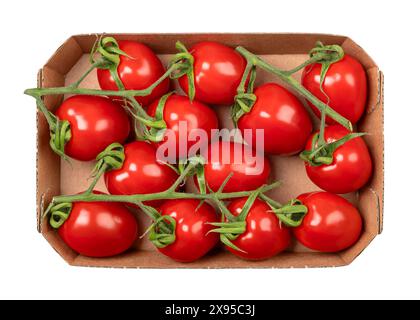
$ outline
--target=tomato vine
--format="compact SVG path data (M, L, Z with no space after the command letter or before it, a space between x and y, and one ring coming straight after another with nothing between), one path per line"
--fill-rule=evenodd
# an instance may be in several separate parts
M223 192L223 188L231 177L231 174L219 189L214 191L209 188L202 173L203 161L198 157L193 158L180 166L179 175L174 184L165 191L151 194L119 195L98 194L93 192L98 181L106 171L120 168L124 162L124 148L121 144L113 143L97 156L97 163L92 174L92 183L84 193L73 195L63 195L55 196L45 211L43 216L50 216L50 225L54 228L60 228L69 216L73 202L118 202L134 204L154 221L150 228L150 240L160 249L175 242L175 221L169 217L164 217L154 208L143 203L152 200L185 199L197 199L203 201L214 201L220 209L221 221L211 224L215 227L211 232L220 234L221 242L235 250L242 251L231 242L245 231L247 214L257 198L267 203L280 222L292 227L298 227L307 212L307 208L301 201L294 199L283 205L264 194L280 185L278 181L251 191ZM136 139L144 139L155 142L161 140L166 125L162 115L165 102L171 93L165 95L160 99L155 118L150 116L135 98L148 95L167 78L177 79L185 75L188 79L189 88L188 92L190 101L194 99L195 92L194 83L194 59L182 42L177 42L176 47L179 51L171 61L165 73L148 88L140 90L126 90L116 72L121 56L127 54L118 48L118 43L114 38L106 37L98 40L92 49L91 56L91 66L77 81L66 87L26 89L24 93L35 98L38 109L43 113L49 125L51 138L50 143L52 149L59 155L66 158L64 147L71 137L71 127L67 121L62 121L46 108L42 98L47 95L75 94L124 98L126 108L132 115L136 123ZM294 79L292 75L311 63L323 63L322 75L324 79L330 64L342 58L343 52L339 46L325 46L319 44L310 52L310 59L294 69L282 70L266 62L261 58L242 47L235 48L247 61L246 67L237 91L232 112L232 117L235 123L246 113L249 112L257 98L253 93L257 67L265 70L277 76L321 111L321 133L314 138L313 150L302 152L301 157L315 165L330 163L333 150L347 141L364 134L353 133L332 144L326 144L323 140L323 132L325 125L325 117L328 116L352 132L352 123L317 98ZM99 90L79 87L84 79L96 68L108 69L120 90ZM194 173L198 178L200 193L189 193L177 191L186 178ZM242 197L248 197L240 215L234 217L223 201ZM101 56L98 60L93 59L96 52Z

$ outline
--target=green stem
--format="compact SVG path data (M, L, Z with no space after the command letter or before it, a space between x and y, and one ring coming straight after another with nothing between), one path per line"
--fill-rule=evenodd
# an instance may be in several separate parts
M233 221L237 221L237 217L232 214L228 209L224 203L218 197L217 193L214 193L213 196L212 200L217 204L222 214L222 217L221 222L225 222L225 217L227 217L227 220L231 222Z
M321 114L320 129L318 140L318 146L323 146L326 144L325 137L326 116L326 114L325 110L321 110Z
M117 66L109 69L109 71L114 81L117 86L118 90L123 91L121 90L125 90L124 84L122 82L120 78L117 70Z
M67 87L43 88L33 88L25 90L24 93L33 97L38 98L45 95L77 94L86 95L113 96L124 97L128 99L131 97L142 96L146 96L152 93L153 90L170 75L173 71L177 69L178 65L174 64L155 82L146 89L138 90L103 90L83 88Z
M93 190L104 173L108 170L108 166L107 165L103 165L95 175L89 187L86 191L85 194L91 194Z
M270 205L276 207L280 207L278 208L282 207L282 204L281 204L268 196L262 193L259 196L260 199L266 202Z
M240 83L237 89L237 94L244 93L245 93L245 88L246 82L248 78L249 74L254 66L254 65L253 61L248 61L244 72Z
M172 186L167 190L170 192L175 192L176 189L183 183L184 183L185 179L190 172L196 167L196 164L192 163L189 163L187 166L179 176Z
M128 101L132 104L133 108L139 113L137 114L136 112L136 115L148 120L152 121L154 120L153 117L150 116L138 102L134 97L127 97Z
M147 206L140 202L138 205L140 208L148 217L154 221L158 220L161 216L162 215L155 213L157 212L153 210L149 210Z
M307 66L317 62L319 61L319 56L315 55L314 56L304 62L300 65L292 69L285 72L286 74L291 75L299 71Z
M283 81L293 88L296 91L310 102L317 108L321 111L325 110L326 115L333 119L338 123L352 131L352 126L351 122L339 114L329 106L325 104L314 96L295 79L292 76L288 71L284 71L277 68L271 65L249 51L242 47L237 47L236 50L244 56L247 61L254 61L255 65L267 71L276 75Z
M142 211L143 212L152 220L154 221L153 224L154 226L158 220L162 217L160 213L154 208L143 204L143 203L139 202L138 205ZM173 231L168 224L163 221L162 220L160 224L159 222L159 228L160 228L166 233L170 233Z
M70 203L77 202L118 202L131 203L136 205L140 202L155 200L176 199L189 199L210 200L214 198L213 194L201 194L177 192L168 190L168 191L150 194L122 195L94 194L92 193L88 194L66 195L57 196L53 198L52 202L56 204L66 202ZM226 199L230 199L250 196L253 191L241 191L243 192L222 193L217 195L217 198L221 200ZM261 192L266 192L275 188L279 185L279 181L266 186L261 189Z
M88 70L75 82L68 87L76 88L80 85L91 72L99 66L103 64L105 62L102 60L98 60L90 66Z
M37 96L36 99L36 105L40 112L42 112L46 119L51 131L56 125L57 120L56 118L47 108L40 97Z

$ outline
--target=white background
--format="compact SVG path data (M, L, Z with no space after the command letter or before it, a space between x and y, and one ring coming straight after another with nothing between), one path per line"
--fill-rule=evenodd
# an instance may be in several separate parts
M420 49L417 1L322 1L192 1L86 1L15 1L1 2L0 13L1 42L0 47L0 144L0 298L136 298L140 299L173 298L241 299L338 298L419 298L419 233L420 216L419 203L419 125L420 119L418 61ZM349 35L370 54L385 73L386 81L386 196L384 231L351 266L336 269L294 270L117 270L68 267L36 231L35 210L35 102L22 94L24 88L35 86L36 73L58 46L72 34L110 32L319 32Z

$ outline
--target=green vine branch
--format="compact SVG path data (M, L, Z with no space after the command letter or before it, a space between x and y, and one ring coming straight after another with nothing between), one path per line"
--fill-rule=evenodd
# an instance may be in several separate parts
M317 98L304 87L295 79L293 77L291 71L285 71L273 66L262 59L256 55L244 48L239 46L236 49L247 61L249 65L250 61L253 65L271 73L277 76L284 82L287 84L311 103L322 112L324 111L326 115L333 119L340 124L352 132L352 126L351 122L342 116L326 104L321 101Z

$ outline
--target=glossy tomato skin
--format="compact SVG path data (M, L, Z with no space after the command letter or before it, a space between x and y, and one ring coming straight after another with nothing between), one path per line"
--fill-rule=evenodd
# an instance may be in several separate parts
M165 72L163 64L152 50L147 46L141 43L133 41L118 41L119 48L126 53L128 57L120 55L120 62L117 71L120 78L126 90L138 90L145 89L151 85L162 76ZM150 95L142 97L136 97L136 100L141 104L146 106L155 99L169 91L169 79L166 79L154 89ZM97 76L101 89L106 90L119 90L109 70L97 69Z
M258 146L256 143L256 129L264 129L264 152L276 155L292 155L297 153L303 149L307 140L313 129L311 120L306 110L300 101L291 93L281 86L275 83L266 83L257 88L254 92L257 99L250 112L241 117L238 122L238 128L244 133L244 129L250 129L252 133L252 139L247 138L244 134L247 143L252 144L254 148Z
M119 105L106 98L97 96L75 95L65 100L56 111L56 116L61 120L65 120L69 121L71 130L71 139L65 144L65 153L72 158L83 161L90 161L95 159L97 155L112 143L117 142L124 143L128 136L130 131L130 121L124 109Z
M229 175L234 173L223 190L225 192L234 192L254 190L267 183L270 175L271 167L267 158L262 154L253 150L249 147L240 143L225 141L218 141L212 143L203 155L207 161L204 167L204 175L209 186L213 191L217 191Z
M194 58L195 94L195 99L209 104L220 105L232 105L235 97L237 88L240 83L242 76L246 66L246 61L241 55L232 48L216 42L200 42L193 46L190 51ZM186 75L179 79L179 83L184 92L188 94L188 80Z
M308 208L308 212L300 226L293 229L294 235L300 243L313 250L324 252L338 252L350 247L359 239L362 229L362 219L358 210L347 200L337 195L326 192L316 192L297 197Z
M124 146L125 159L122 168L106 172L104 176L106 186L110 194L119 195L143 194L161 192L166 190L177 180L177 174L168 166L156 160L156 148L152 145L146 142L140 141L135 141ZM153 201L147 204L159 205L159 201Z
M90 257L110 257L124 252L130 248L138 237L138 227L137 220L125 206L119 203L101 202L78 202L74 203L69 217L59 229L58 232L60 236L67 245L75 251L82 255Z
M246 231L236 239L232 243L245 252L235 250L229 247L226 248L235 255L248 260L264 260L272 257L287 249L290 244L291 237L288 228L281 224L276 215L271 212L271 208L263 201L256 199L246 219ZM248 198L240 198L232 201L228 208L235 216L239 215Z
M188 153L192 146L198 141L196 136L199 132L199 129L204 130L206 137L210 142L213 134L212 130L218 128L218 119L216 114L213 109L198 101L190 102L188 97L175 94L172 94L167 100L164 108L163 117L168 129L175 134L175 138L174 143L170 143L169 135L166 136L161 144L164 143L172 150L176 150L177 159L178 158L184 159L188 157ZM148 111L149 114L154 117L160 99L158 99L149 106ZM182 125L186 125L186 132L180 132ZM188 140L189 136L193 140Z
M176 220L176 232L175 230L176 239L174 243L163 248L159 249L160 252L174 260L180 262L192 262L202 257L210 251L218 242L219 236L215 233L208 233L213 228L209 223L217 222L217 215L214 209L209 204L203 203L200 207L200 201L192 199L177 199L175 200L167 200L160 206L160 211L163 216L170 216Z
M347 54L342 60L331 65L326 75L323 87L326 94L329 98L329 106L354 124L360 119L364 112L367 98L367 80L365 71L362 65L355 59ZM320 100L327 104L327 98L320 89L320 82L321 64L314 64L306 67L303 72L301 81L302 85ZM310 103L311 107L319 118L320 114L317 108ZM335 121L327 116L327 124L335 124Z
M308 177L319 187L326 191L339 194L347 193L356 191L364 186L370 179L372 172L372 160L367 146L361 136L348 141L343 145L336 149L333 155L333 163L329 165L312 166L305 161L305 166ZM325 128L325 132L324 136L327 143L335 142L349 133L349 131L340 125L333 125ZM307 150L311 150L312 136L308 141L306 147Z

